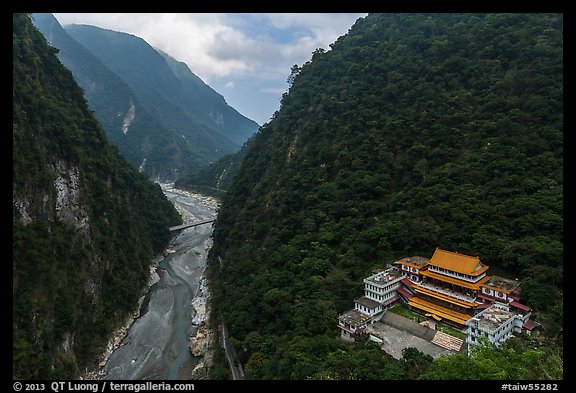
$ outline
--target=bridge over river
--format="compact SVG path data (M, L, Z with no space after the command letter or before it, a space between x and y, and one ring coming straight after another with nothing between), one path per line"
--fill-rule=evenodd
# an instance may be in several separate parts
M169 231L177 231L192 227L214 222L216 220L214 219L208 219L210 220L199 221L190 223L180 224L182 225L173 226L169 228Z

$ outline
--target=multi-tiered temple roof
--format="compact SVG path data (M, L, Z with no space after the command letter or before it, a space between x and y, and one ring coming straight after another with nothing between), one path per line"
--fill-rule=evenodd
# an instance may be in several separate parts
M477 276L487 271L489 266L483 264L480 260L478 256L473 257L455 252L448 251L437 248L436 249L432 257L428 263L428 267L432 266L450 272L459 273L470 276Z
M504 303L524 311L529 311L530 308L519 303L519 282L501 277L486 275L489 266L483 264L478 256L471 256L437 248L430 260L420 257L404 258L394 263L400 266L400 270L407 273L407 277L403 282L406 287L399 291L410 306L421 311L437 320L444 319L461 326L479 310L485 308L496 301Z
M463 329L469 320L480 314L498 320L506 312L514 316L506 326L500 328L492 338L496 342L504 341L513 331L530 328L530 307L520 303L520 283L517 279L513 280L498 276L487 276L489 266L484 264L478 256L472 256L437 248L430 259L421 256L405 257L393 263L396 267L376 272L364 279L365 295L355 301L355 309L339 316L339 323L343 336L353 339L365 331L366 325L378 321L390 305L400 299L413 309L437 321L443 321ZM498 306L497 316L493 317L487 310Z

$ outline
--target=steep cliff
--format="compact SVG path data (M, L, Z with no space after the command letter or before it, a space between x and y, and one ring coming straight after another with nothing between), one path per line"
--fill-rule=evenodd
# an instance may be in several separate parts
M49 46L40 32L34 28L27 14L13 14L13 307L13 378L21 379L38 378L74 378L86 367L92 365L110 333L134 307L147 278L148 267L154 255L161 251L170 238L168 226L181 222L178 214L157 185L151 183L119 155L116 148L108 144L105 134L87 106L81 90L68 70L58 60L55 49Z
M62 27L52 14L32 14L34 23L52 45L60 50L58 55L63 64L70 69L84 92L89 104L105 130L111 143L117 146L132 165L148 174L153 179L175 180L188 172L194 172L222 156L235 151L257 130L258 126L255 122L243 116L227 104L223 97L206 84L189 69L187 65L152 47L141 38L127 34L86 25L73 25Z
M119 152L135 167L144 172L152 179L173 179L193 168L200 168L206 161L186 143L182 144L182 136L173 134L156 119L149 112L141 103L134 91L117 75L113 72L85 47L69 36L52 14L36 13L31 15L34 24L44 35L50 44L59 50L58 58L72 73L77 82L83 90L86 99L95 116L105 131L109 142L118 147Z
M349 308L350 300L361 296L361 282L372 270L405 256L428 255L437 247L478 256L494 270L523 280L523 298L539 312L548 334L562 344L563 232L563 22L562 14L371 14L357 21L347 34L339 38L328 51L316 50L309 62L293 69L291 86L274 118L255 135L234 181L224 198L215 227L210 263L214 308L229 327L231 339L244 349L238 353L248 378L404 378L406 374L376 357L337 345L337 315ZM544 374L532 366L531 376Z

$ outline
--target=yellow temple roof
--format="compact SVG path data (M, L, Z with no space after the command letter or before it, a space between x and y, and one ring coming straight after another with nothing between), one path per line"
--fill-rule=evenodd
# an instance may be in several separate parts
M451 303L459 306L465 308L470 308L478 306L478 303L472 301L468 301L451 296L441 293L433 291L429 289L417 286L414 287L415 292L420 293Z
M488 266L483 264L480 260L478 256L475 257L462 254L455 252L443 250L437 247L434 253L428 264L436 267L471 276L476 276L485 272L488 268Z
M457 312L453 310L450 310L440 306L416 297L414 297L409 300L408 305L419 309L437 316L438 317L450 320L457 323L464 326L466 322L471 316L467 314Z

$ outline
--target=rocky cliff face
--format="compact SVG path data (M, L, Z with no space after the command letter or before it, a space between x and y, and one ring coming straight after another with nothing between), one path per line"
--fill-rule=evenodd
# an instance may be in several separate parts
M32 14L34 23L50 42L60 50L58 55L64 65L69 68L84 91L87 100L106 132L111 143L118 146L119 150L133 166L148 174L149 178L173 181L189 171L195 171L227 153L235 152L258 128L258 124L243 116L227 104L224 98L191 72L188 66L153 48L140 38L127 34L85 25L70 25L63 29L52 14Z
M82 205L80 199L80 168L77 166L70 166L65 160L58 160L52 169L54 176L54 188L56 191L55 210L56 214L56 219L62 221L67 225L75 229L87 237L89 236L89 218L86 206Z
M178 214L157 185L151 183L127 163L107 141L104 132L87 107L81 91L68 70L63 67L41 34L34 28L26 14L14 14L13 21L13 305L13 378L18 379L65 379L77 377L81 370L95 362L110 333L134 307L147 278L148 267L153 256L162 249L169 239L168 227L181 222Z
M201 356L200 360L193 371L192 379L207 379L209 369L212 365L215 353L217 349L217 333L211 329L208 323L210 312L210 307L209 302L210 298L209 289L207 285L206 278L202 278L200 285L199 295L195 300L193 304L196 314L192 322L193 326L196 331L190 338L189 348L193 356Z

